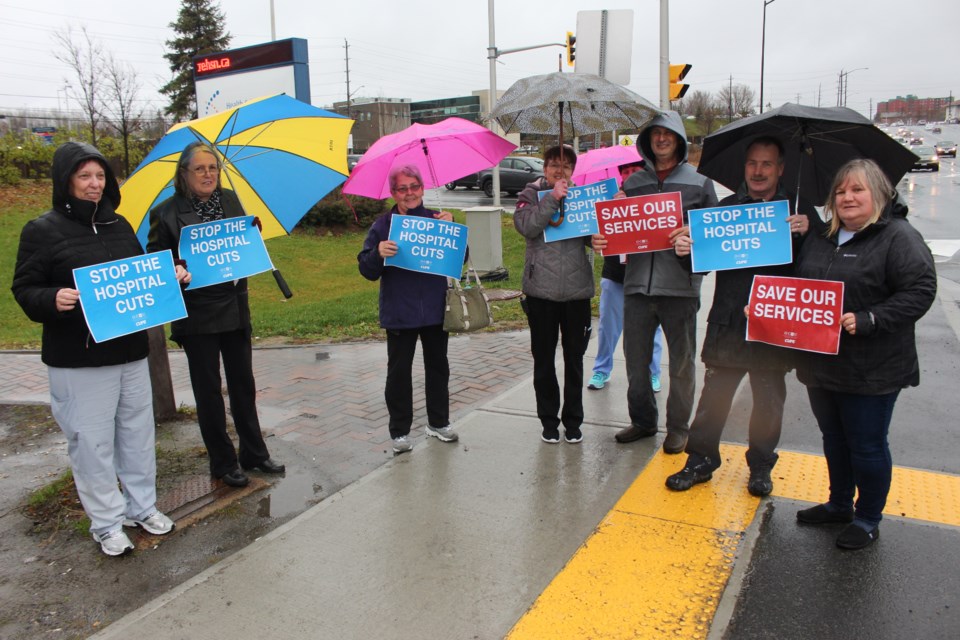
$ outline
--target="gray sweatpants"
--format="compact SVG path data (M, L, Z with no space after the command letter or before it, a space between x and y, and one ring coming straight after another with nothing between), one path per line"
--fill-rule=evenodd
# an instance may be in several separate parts
M156 507L156 485L155 435L152 404L152 392L147 361L145 357L135 362L115 366L76 368L48 367L52 413L66 437L75 484L83 507L91 522L91 532L100 534L119 529L125 517L140 518L149 515Z

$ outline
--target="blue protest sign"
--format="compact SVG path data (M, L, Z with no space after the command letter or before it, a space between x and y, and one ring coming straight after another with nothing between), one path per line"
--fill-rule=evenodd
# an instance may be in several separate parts
M397 243L398 251L396 255L386 258L383 264L409 270L450 277L460 279L466 253L468 227L462 224L417 216L393 214L388 239Z
M544 242L550 242L565 239L592 235L598 233L598 226L595 208L596 202L612 199L618 189L615 179L610 178L593 184L569 188L567 195L563 201L563 211L555 213L550 225L544 230ZM550 191L542 191L537 194L541 200Z
M790 215L787 201L762 202L689 210L690 233L693 244L691 248L692 268L693 272L702 272L784 264L792 262L792 242L789 224L786 219Z
M271 270L273 266L259 231L253 224L253 216L241 216L182 227L179 245L179 257L186 261L191 275L191 281L187 288L191 290L235 280Z
M176 279L172 252L168 250L160 252L74 269L73 274L76 287L80 294L80 303L88 327L94 340L98 343L186 317L187 315L179 283Z

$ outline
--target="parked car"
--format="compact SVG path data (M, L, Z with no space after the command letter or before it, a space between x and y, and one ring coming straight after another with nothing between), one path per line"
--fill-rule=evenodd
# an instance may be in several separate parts
M511 196L515 195L525 188L527 184L544 176L544 164L542 159L537 157L514 156L506 158L500 162L500 189ZM486 169L480 172L477 183L488 197L493 197L493 186L492 169Z
M940 167L938 155L934 147L928 146L917 146L910 149L918 158L910 171L925 169L929 169L937 173Z
M938 156L947 156L956 157L957 149L957 143L955 142L943 140L937 143L935 148Z
M362 157L362 154L347 154L348 166L348 171L351 172Z
M464 187L469 190L474 189L478 187L478 173L474 172L463 177L445 184L445 188L448 190L454 190L458 187Z

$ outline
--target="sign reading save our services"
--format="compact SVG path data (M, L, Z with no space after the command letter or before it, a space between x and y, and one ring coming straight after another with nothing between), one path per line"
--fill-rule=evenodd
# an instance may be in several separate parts
M399 251L393 256L385 258L384 264L404 269L460 279L466 254L468 226L462 224L418 216L393 214L388 239L396 242Z
M180 286L177 281L171 250L159 252L74 269L73 274L76 287L80 294L80 305L92 337L98 343L187 317Z
M671 232L683 225L682 203L680 193L672 192L612 200L598 203L596 208L600 234L604 235L608 245L602 252L603 256L659 251L673 248L669 238Z
M783 347L828 354L837 354L839 347L844 286L842 282L758 275L754 277L748 307L747 341L756 341Z
M235 280L271 270L272 264L259 231L253 223L254 216L241 216L182 227L178 249L180 258L186 261L192 279L187 288L191 290Z
M770 202L761 202L690 210L688 214L690 227L692 268L693 272L700 272L784 264L792 262L792 246L791 233L787 219L790 209L786 200Z
M612 178L588 185L570 187L563 201L561 210L555 212L549 224L544 231L544 241L549 242L578 237L588 236L598 233L597 218L595 208L597 202L611 199L618 190L616 180ZM551 191L539 191L538 198L542 200Z

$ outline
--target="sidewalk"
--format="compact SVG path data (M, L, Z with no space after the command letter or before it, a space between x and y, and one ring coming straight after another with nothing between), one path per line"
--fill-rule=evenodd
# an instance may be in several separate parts
M462 438L455 446L420 437L423 421L422 398L418 398L414 451L399 457L390 456L382 397L385 349L380 343L256 350L254 359L265 431L335 470L336 484L321 503L96 634L94 638L126 638L148 628L155 638L240 637L327 638L721 638L954 637L959 626L960 494L955 382L960 343L951 327L957 320L956 296L934 307L919 329L924 385L904 392L895 415L891 442L898 469L882 539L870 549L851 555L832 546L832 532L796 526L793 513L821 497L825 480L818 436L801 386L790 375L781 462L775 470L775 495L761 501L746 495L742 444L750 402L749 387L740 390L729 422L723 469L714 480L684 494L669 493L661 482L684 458L659 453L661 437L628 445L616 445L612 435L627 423L622 357L607 390L584 392L587 421L582 445L541 444L532 388L528 336L525 331L455 337L450 342L452 410ZM46 380L37 356L2 354L0 398ZM170 352L178 402L186 402L183 354ZM703 295L701 338L712 293L708 283ZM595 340L585 361L592 364Z

